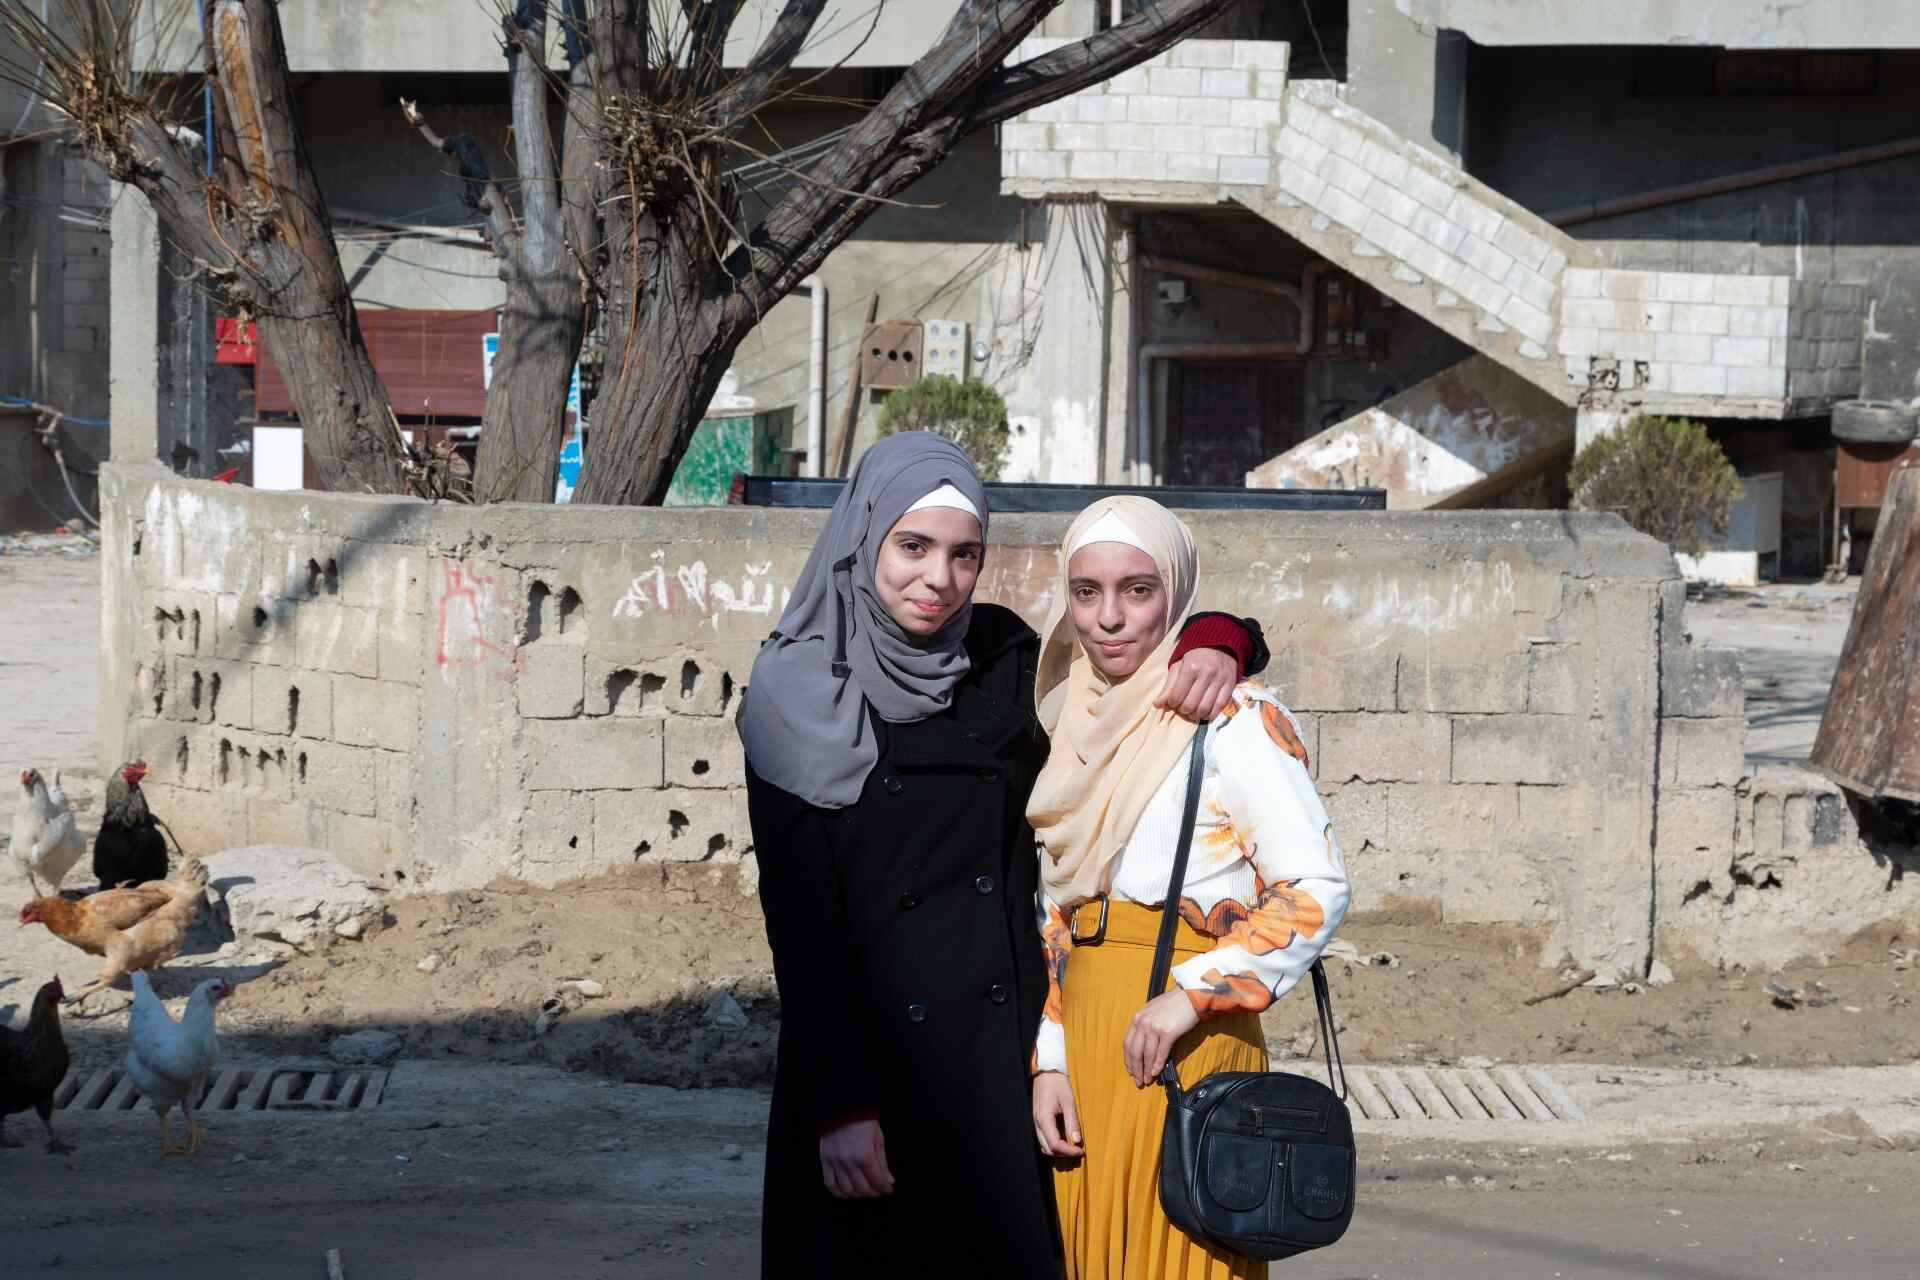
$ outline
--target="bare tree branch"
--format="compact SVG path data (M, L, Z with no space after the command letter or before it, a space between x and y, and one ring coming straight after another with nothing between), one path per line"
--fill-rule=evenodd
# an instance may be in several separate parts
M703 113L706 118L724 127L732 127L766 105L779 78L786 73L800 53L826 5L826 0L788 0L779 17L748 64L709 103Z
M415 101L401 98L399 105L407 121L428 144L455 161L457 171L466 185L468 206L486 216L488 234L496 254L504 258L511 254L516 236L510 210L490 171L484 152L470 135L462 133L443 139L427 124Z
M1141 9L1118 26L1023 63L1001 69L990 77L969 117L969 129L992 125L1105 81L1152 58L1229 7L1233 0L1162 0Z

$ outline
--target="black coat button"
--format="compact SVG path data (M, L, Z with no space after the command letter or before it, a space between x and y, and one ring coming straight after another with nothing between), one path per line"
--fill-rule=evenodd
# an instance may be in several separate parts
M994 882L991 876L982 875L975 880L974 885L976 892L982 895L990 895L994 889Z
M899 905L902 910L911 910L916 908L920 905L922 900L918 895L911 893L903 893L899 899Z
M910 1022L918 1024L924 1022L927 1017L927 1006L922 1002L912 1002L907 1009L907 1016Z
M889 794L895 796L901 795L905 789L904 785L898 777L892 775L888 775L883 778L882 783L884 790Z
M994 1004L1005 1004L1010 996L1008 990L1003 984L994 984L988 988L987 996Z
M982 783L992 783L998 781L1000 777L999 770L991 768L986 768L980 770L977 776Z

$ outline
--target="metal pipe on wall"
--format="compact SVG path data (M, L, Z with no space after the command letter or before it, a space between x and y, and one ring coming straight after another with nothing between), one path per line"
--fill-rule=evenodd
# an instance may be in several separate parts
M1566 208L1543 215L1546 222L1559 227L1568 227L1781 182L1920 154L1920 138L1846 151L1813 160L1791 162L1633 195Z
M803 475L814 479L824 475L825 432L825 375L827 340L828 292L818 275L804 277L795 290L810 294L811 306L807 424L807 438Z

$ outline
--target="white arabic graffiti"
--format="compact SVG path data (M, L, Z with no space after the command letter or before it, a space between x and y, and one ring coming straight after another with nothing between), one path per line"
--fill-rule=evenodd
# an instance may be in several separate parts
M709 580L709 572L703 560L675 567L670 575L662 552L655 552L655 565L634 578L627 592L612 606L612 618L639 618L651 611L670 613L698 610L717 631L723 618L736 614L771 616L775 611L776 583L771 579L772 562L746 565L737 583L721 579ZM791 596L790 588L780 587L778 593L782 609ZM678 594L671 590L673 583L679 586Z

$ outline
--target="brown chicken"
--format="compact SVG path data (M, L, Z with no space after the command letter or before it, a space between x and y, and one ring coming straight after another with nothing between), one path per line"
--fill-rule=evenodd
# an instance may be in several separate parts
M9 1142L4 1135L5 1116L30 1109L37 1113L47 1133L47 1151L57 1154L70 1150L55 1134L51 1121L55 1093L67 1071L70 1059L61 1028L57 1006L63 990L57 977L43 985L37 992L26 1028L17 1031L0 1025L0 1147L22 1145Z
M102 941L105 960L99 976L65 1001L72 1004L104 987L110 986L136 971L157 969L176 956L184 943L187 930L194 922L204 901L209 873L199 859L189 859L178 878L139 886L133 892L140 892L154 885L165 886L166 901L130 928L112 930ZM96 918L96 923L104 925L105 920Z
M32 897L19 911L19 926L42 923L50 932L91 955L105 956L109 941L120 932L131 929L167 903L174 887L171 881L159 880L136 886L100 891L77 901L55 896Z

